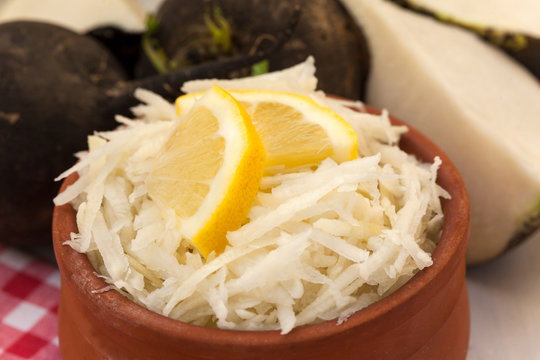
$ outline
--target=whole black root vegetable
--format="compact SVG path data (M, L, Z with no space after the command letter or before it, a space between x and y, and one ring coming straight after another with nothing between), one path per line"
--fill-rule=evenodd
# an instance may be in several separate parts
M0 183L0 240L20 244L49 241L50 218L53 205L51 200L57 190L53 180L73 159L73 153L85 143L86 135L96 129L110 128L111 118L104 118L103 102L106 98L102 91L126 78L122 68L112 56L93 40L53 25L29 22L14 22L0 25L0 171L2 175Z
M53 206L52 199L60 187L52 180L74 162L73 153L83 148L88 134L96 130L107 130L116 126L114 114L128 114L130 106L137 104L132 94L136 87L144 87L173 100L180 93L178 89L184 81L196 78L224 76L230 71L254 64L281 47L290 35L291 27L275 36L278 40L267 51L228 60L224 62L208 64L168 74L129 82L122 67L108 50L95 40L54 25L35 22L12 22L0 24L0 174L0 241L18 245L44 244L50 242L50 229Z
M183 0L167 0L161 6L157 15L160 25L156 38L169 59L181 66L218 59L228 56L227 51L214 52L208 40L210 33L208 24L204 22L215 13L213 6L219 8L230 29L232 42L229 54L247 54L272 42L273 34L283 27L293 10L296 3L302 7L302 15L294 34L281 50L268 57L270 71L286 68L305 60L310 55L314 55L320 87L324 92L362 100L369 67L366 41L357 25L337 0L251 0L247 1L231 0L219 0L211 2ZM147 75L152 73L151 67L143 64L139 66L138 73ZM222 21L219 17L214 21L218 27Z

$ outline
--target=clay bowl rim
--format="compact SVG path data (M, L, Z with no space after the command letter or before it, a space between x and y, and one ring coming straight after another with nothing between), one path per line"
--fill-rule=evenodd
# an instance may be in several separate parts
M455 266L465 254L469 231L469 203L464 184L459 173L447 155L424 135L409 125L391 116L390 120L393 125L406 125L409 130L401 137L400 146L423 161L432 161L436 155L443 161L438 173L438 183L446 189L453 197L449 200L443 200L444 220L440 241L432 255L433 264L417 273L403 286L390 295L351 315L346 322L337 325L336 319L298 327L286 335L281 335L279 330L250 331L209 328L181 322L153 312L133 302L116 291L107 291L94 294L93 291L105 288L107 284L97 276L86 255L79 253L62 243L69 238L69 232L76 232L75 212L69 204L55 207L53 218L53 245L63 281L76 286L86 294L93 294L84 301L91 301L95 307L105 307L108 312L124 323L147 327L151 331L170 338L180 338L187 341L220 345L264 347L305 342L335 336L359 326L365 326L371 322L388 314L411 300L430 284L448 267ZM73 174L62 183L60 193L77 179L77 174ZM367 113L380 114L379 110L365 105ZM61 228L60 223L67 217L70 224ZM69 278L65 277L66 271L70 274Z

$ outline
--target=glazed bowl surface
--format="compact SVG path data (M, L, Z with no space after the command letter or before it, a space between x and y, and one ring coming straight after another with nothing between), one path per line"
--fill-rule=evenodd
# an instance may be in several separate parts
M433 265L420 271L402 287L387 297L355 313L345 322L339 325L336 320L298 327L285 336L278 331L239 331L200 327L168 318L141 307L114 290L102 291L107 285L96 273L86 256L63 244L77 228L74 209L68 204L55 207L53 219L53 243L61 275L61 296L59 310L59 334L60 348L63 359L332 359L465 359L469 340L470 318L468 297L465 279L465 254L469 233L469 206L466 191L461 177L449 158L425 136L409 126L409 131L403 135L399 146L422 161L431 162L436 155L442 159L437 182L450 193L451 199L443 201L444 221L440 241L432 255ZM77 179L74 173L63 182L60 192ZM401 121L391 117L393 125L403 125ZM380 113L374 109L365 107L369 113Z

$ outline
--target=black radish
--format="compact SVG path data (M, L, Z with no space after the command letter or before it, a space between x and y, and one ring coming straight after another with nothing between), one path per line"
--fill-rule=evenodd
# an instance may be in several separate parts
M253 0L247 1L229 0L209 1L166 0L161 6L156 16L160 26L155 36L169 60L178 66L214 60L237 54L247 54L272 42L273 35L282 28L298 3L302 8L302 16L292 37L281 50L268 57L269 71L283 69L303 61L311 54L315 60L319 82L318 87L328 93L362 100L369 67L369 59L366 42L360 29L338 0ZM208 28L213 29L215 37L230 37L230 43L218 39L217 44L210 39ZM147 64L138 68L139 74L151 74L153 70Z

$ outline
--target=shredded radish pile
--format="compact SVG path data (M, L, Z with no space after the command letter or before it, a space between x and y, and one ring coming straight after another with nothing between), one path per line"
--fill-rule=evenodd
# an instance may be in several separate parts
M76 250L87 254L96 271L111 285L134 301L158 313L189 323L226 329L268 330L278 328L284 335L297 326L332 319L343 322L354 312L388 295L413 276L416 271L432 264L431 256L440 232L443 216L439 198L449 195L435 183L440 160L436 157L433 164L422 164L395 145L406 128L391 126L386 113L377 116L355 112L345 106L361 104L327 98L316 90L313 59L286 70L248 79L221 81L211 80L190 82L183 87L186 92L202 91L215 83L225 88L261 88L301 93L331 108L347 120L359 135L359 158L339 165L328 158L317 167L264 177L246 224L227 235L230 244L222 254L204 259L190 242L179 235L173 209L160 209L147 195L145 181L152 161L177 121L174 106L149 91L138 90L136 95L144 104L132 109L138 120L117 117L121 126L114 131L98 133L89 137L89 151L77 154L81 161L58 177L57 181L75 172L81 175L76 182L55 198L56 205L71 203L77 211L78 232L65 242ZM109 291L109 287L95 291Z

